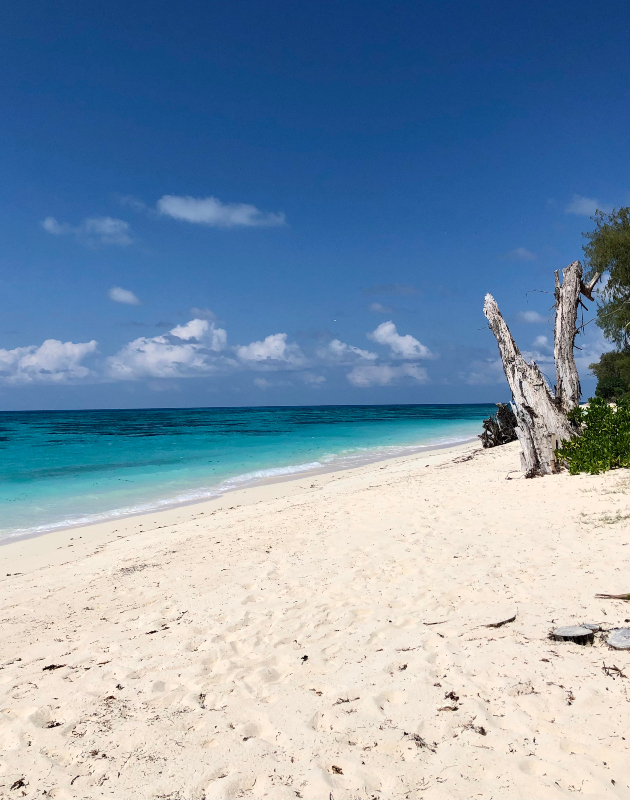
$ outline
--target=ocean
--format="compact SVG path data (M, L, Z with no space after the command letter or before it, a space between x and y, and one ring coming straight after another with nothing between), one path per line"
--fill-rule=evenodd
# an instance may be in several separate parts
M0 412L0 542L61 528L92 523L216 497L228 491L266 480L319 469L341 469L424 449L471 440L481 432L481 420L496 411L495 405L381 405L377 406L334 406Z

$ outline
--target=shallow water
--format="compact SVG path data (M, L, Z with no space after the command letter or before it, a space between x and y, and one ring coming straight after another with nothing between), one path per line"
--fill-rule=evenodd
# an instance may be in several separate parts
M262 480L323 467L344 468L424 448L465 441L481 433L481 420L497 410L493 405L383 405L377 406L334 406L27 412L0 412L0 540L152 510L220 495L224 492Z

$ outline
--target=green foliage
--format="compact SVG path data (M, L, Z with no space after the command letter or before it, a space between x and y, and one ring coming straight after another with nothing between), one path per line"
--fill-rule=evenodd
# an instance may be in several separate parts
M624 396L628 390L627 384L619 377L610 376L599 380L595 392L596 396L609 401L614 401Z
M596 224L595 230L583 234L589 242L583 247L586 258L587 278L591 277L597 272L608 273L608 281L602 293L602 301L597 311L598 323L605 335L621 349L627 348L630 344L630 207L623 207L607 215L598 210L593 218Z
M607 400L618 400L624 397L630 397L630 350L621 352L609 352L602 355L599 362L589 365L590 369L597 378L598 382L595 395Z
M620 467L630 467L630 400L622 399L615 407L599 396L590 400L587 408L575 408L568 416L573 423L581 427L581 432L571 440L563 442L561 447L556 451L559 458L567 462L571 475L586 472L594 474Z

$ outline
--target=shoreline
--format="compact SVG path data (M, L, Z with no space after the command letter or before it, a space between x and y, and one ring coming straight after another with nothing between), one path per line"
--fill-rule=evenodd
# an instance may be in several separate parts
M398 457L352 469L242 489L204 503L20 541L0 550L0 634L3 644L0 687L0 795L18 783L26 797L151 799L155 797L269 800L374 797L409 800L479 797L524 798L620 798L630 796L630 708L626 675L630 675L630 651L608 649L605 632L626 625L628 603L595 595L628 591L626 563L630 544L630 469L602 474L506 480L518 465L518 442L484 451L480 443ZM592 622L603 627L591 646L549 640L552 627Z
M186 500L170 499L156 500L153 508L132 507L113 510L96 515L96 519L79 518L75 522L54 524L30 531L10 534L0 539L0 548L10 544L29 539L35 539L58 532L71 531L102 524L113 523L135 517L162 513L166 511L200 504L249 488L276 484L303 478L355 469L375 463L436 450L448 449L475 442L480 437L476 435L468 438L442 443L422 445L394 445L390 446L411 451L406 453L378 455L378 448L370 451L373 455L334 456L329 463L306 469L300 469L300 465L290 465L285 468L293 471L265 477L241 480L256 473L243 473L227 479L218 484L216 494L212 494L209 488L208 495ZM357 462L345 465L337 463L344 458L355 458ZM237 481L242 480L242 484L220 488L226 481Z
M72 554L72 560L90 555L94 549L139 534L163 530L176 525L186 524L199 517L207 516L217 511L253 505L292 496L305 489L312 491L311 486L298 485L300 481L315 481L314 491L318 491L341 476L368 470L382 462L393 464L425 457L434 461L436 457L470 449L483 449L474 441L383 459L343 469L321 471L316 474L296 473L286 476L278 476L278 480L268 479L254 485L237 488L218 496L165 508L78 526L73 526L3 541L0 546L0 584L8 577L37 569L68 563L67 557ZM20 568L19 572L10 572L18 563Z

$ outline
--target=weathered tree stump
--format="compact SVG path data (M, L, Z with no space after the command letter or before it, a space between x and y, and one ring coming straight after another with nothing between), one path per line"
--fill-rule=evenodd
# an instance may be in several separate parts
M588 628L583 626L566 626L554 630L552 636L555 640L570 641L582 645L592 644L594 640L594 632Z
M621 649L626 650L630 649L630 628L619 628L612 631L611 632L607 640L607 644L614 649Z

